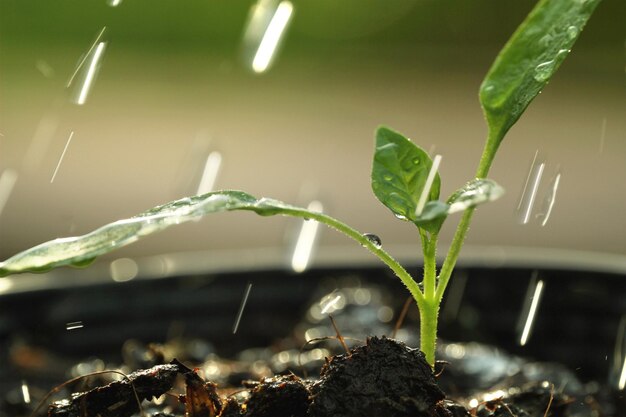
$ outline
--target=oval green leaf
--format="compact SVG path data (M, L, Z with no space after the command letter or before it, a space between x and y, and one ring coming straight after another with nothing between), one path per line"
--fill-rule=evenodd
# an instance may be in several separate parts
M493 154L506 133L519 118L530 103L550 80L570 51L600 0L541 0L518 28L498 55L480 87L479 97L490 130L489 145Z
M390 209L396 217L405 220L413 221L417 220L416 210L418 202L423 191L429 173L432 166L432 161L426 152L401 134L382 125L376 132L376 145L371 176L371 185L374 193L380 202ZM440 178L437 172L430 190L426 191L428 195L426 202L438 199L440 190Z

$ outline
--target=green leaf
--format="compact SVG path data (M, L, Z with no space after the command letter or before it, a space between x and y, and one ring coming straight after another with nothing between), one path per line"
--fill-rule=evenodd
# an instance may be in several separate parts
M479 96L490 131L490 140L491 160L505 134L524 112L527 107L548 82L568 54L600 0L541 0L518 28L496 58L481 86Z
M306 214L307 210L286 204L279 201L265 198L258 199L251 195L240 191L220 191L178 200L156 207L131 218L117 221L106 225L90 233L76 237L57 239L39 245L22 252L0 263L0 276L24 272L44 272L60 266L86 266L97 257L134 242L143 237L165 229L170 226L194 220L211 213L238 210L249 210L261 215L292 214L296 211Z
M439 200L436 200L426 203L422 212L414 221L416 225L432 234L437 234L441 228L449 212L449 205Z
M371 177L372 189L378 200L391 210L396 217L404 220L415 221L418 217L416 213L417 205L423 190L430 170L432 166L432 161L426 152L401 134L386 127L380 126L376 132L376 144ZM438 172L428 193L427 202L438 199L440 190L440 178Z
M489 179L474 179L461 188L456 191L448 198L447 203L449 207L448 214L463 211L468 208L476 206L483 203L493 201L501 197L504 193L504 188L499 185L494 181Z

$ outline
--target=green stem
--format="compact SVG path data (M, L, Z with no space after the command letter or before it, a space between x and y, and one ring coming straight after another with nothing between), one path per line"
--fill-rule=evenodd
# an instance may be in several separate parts
M434 369L435 361L435 355L437 332L437 327L439 307L440 303L436 300L431 298L425 300L420 306L419 310L420 316L420 348L425 355L427 361Z
M422 241L422 246L424 257L424 272L423 281L424 301L418 304L420 316L420 349L425 355L427 362L434 368L436 347L438 312L440 303L436 297L436 289L437 285L436 276L436 258L437 234L432 234L429 239L428 233L419 228Z
M469 208L464 212L460 222L459 223L449 250L443 264L440 272L438 284L435 297L440 303L457 260L472 218L475 208Z
M435 295L436 285L436 261L437 235L434 234L429 237L428 233L419 227L419 231L421 239L424 262L423 268L424 272L423 277L423 287L424 297L432 299Z
M465 210L458 225L449 250L441 269L440 275L435 297L440 303L456 263L473 215L475 207ZM476 178L484 178L486 177L493 162L494 157L501 139L502 133L499 131L490 131L476 173Z
M388 266L400 279L407 288L420 307L424 301L424 297L417 283L409 273L390 255L380 247L376 245L361 233L355 229L340 221L323 213L309 211L305 209L290 207L291 208L281 210L281 214L315 220L328 226L342 233L356 241L366 248Z

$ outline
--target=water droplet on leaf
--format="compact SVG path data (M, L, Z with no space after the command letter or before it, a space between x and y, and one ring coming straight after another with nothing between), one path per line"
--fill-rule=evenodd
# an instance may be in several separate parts
M384 180L387 181L391 181L393 178L394 177L390 174L384 174L383 177Z
M578 29L574 26L569 26L566 31L568 38L571 40L575 39L578 34Z
M380 237L374 234L368 233L363 234L363 238L364 237L377 248L381 248L382 244Z
M543 82L549 79L553 71L555 64L555 60L552 60L541 63L535 69L534 79L539 82Z

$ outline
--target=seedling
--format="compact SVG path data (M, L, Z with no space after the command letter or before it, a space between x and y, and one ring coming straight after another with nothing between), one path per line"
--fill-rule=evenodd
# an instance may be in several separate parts
M362 233L326 214L305 209L267 198L260 199L241 191L220 191L178 200L154 208L131 218L111 223L83 236L50 241L27 250L0 263L0 276L27 271L46 271L63 265L84 266L97 257L171 225L189 221L210 213L247 209L263 216L280 214L318 221L348 236L366 248L392 269L408 289L418 305L421 319L420 330L421 349L432 367L435 362L435 350L439 307L459 254L476 206L499 197L503 189L493 181L486 178L498 148L505 135L551 78L567 55L600 0L541 0L500 52L480 87L479 97L488 125L488 135L474 179L455 192L445 201L439 201L440 179L437 169L438 159L432 160L428 154L401 134L386 127L377 128L372 174L372 188L377 198L399 218L417 227L424 255L423 278L420 284L381 247L380 240L372 235ZM445 219L454 212L463 212L449 250L439 271L436 264L436 252L439 232Z

